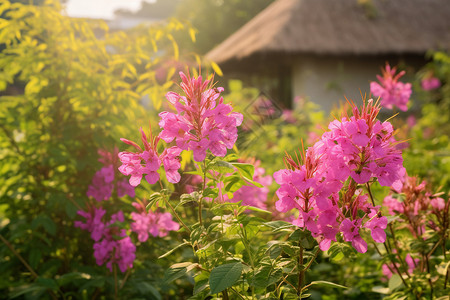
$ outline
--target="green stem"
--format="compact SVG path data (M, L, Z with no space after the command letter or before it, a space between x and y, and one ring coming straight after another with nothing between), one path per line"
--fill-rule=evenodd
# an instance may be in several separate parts
M373 205L374 207L375 205L374 198L372 193L371 190L369 183L366 183L367 191L368 189L369 196Z
M241 295L232 287L230 287L231 291L236 294L239 298L244 300L245 298Z
M391 224L388 225L388 226L392 236L394 245L396 248L396 254L408 278L411 278L410 273L409 275L408 269L404 260L401 258L400 253L400 249L401 249L398 244L398 242L397 240Z
M163 198L165 202L169 207L172 211L175 216L180 223L185 229L189 234L191 234L191 230L188 227L181 219L173 207L170 203L168 199L167 200L165 195L164 194Z
M380 256L381 257L383 257L382 253L380 251L377 246L375 242L373 242L374 247ZM386 265L387 267L391 273L395 273L395 270L391 269L391 268L387 263Z
M251 251L248 239L246 233L245 228L244 230L243 226L239 226L241 230L242 234L242 240L245 248L248 254L250 260L251 268L252 266L253 278L255 274L255 267L254 262ZM251 285L252 299L254 299L254 287L255 286Z
M390 246L390 244L388 248L388 246L386 242L383 242L384 246L392 264L395 270L401 279L403 283L408 289L410 288L409 286L404 279L401 272L400 271L395 263L392 259L390 254L393 253L389 250ZM366 182L367 191L368 189L369 196L373 205L375 206L374 198L369 184L367 183ZM408 272L406 270L406 274L409 276ZM400 262L402 262L401 258L399 257ZM389 243L389 240L387 240L388 242Z
M298 279L298 284L297 295L300 296L301 296L302 292L303 282L304 273L305 271L303 267L303 252L304 250L302 246L300 246L299 256L298 263L298 268L299 272Z
M124 278L119 288L120 289L122 289L124 286L131 272L131 268L128 268Z
M199 198L198 207L198 216L200 227L203 227L202 214L202 203L203 195Z
M224 291L223 289L222 295L223 293L223 298L224 300L228 300L229 298L227 289L225 289Z
M306 272L310 267L317 257L319 252L320 252L320 248L318 248L314 256L310 261L306 267L305 266L304 272Z
M389 251L389 249L385 241L384 243L383 243L389 258L397 274L398 274L402 281L405 286L409 289L410 289L410 287L406 282L403 277L402 274L398 268L396 264L391 257L391 251Z
M5 239L2 235L0 235L0 239L11 251L23 264L28 270L34 278L35 279L39 277L38 275L25 260L15 249L9 242L9 241Z
M203 164L203 179L202 190L202 194L199 200L198 214L199 223L201 227L203 226L202 213L202 208L203 194L206 188L206 172L207 174L206 166L206 162L204 159Z

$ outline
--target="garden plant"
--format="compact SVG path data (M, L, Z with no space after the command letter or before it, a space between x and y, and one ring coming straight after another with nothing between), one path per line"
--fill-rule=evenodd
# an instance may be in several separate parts
M417 71L410 83L404 80L405 72L387 64L370 85L369 96L347 101L328 118L306 99L296 98L294 110L288 110L237 81L230 81L228 91L219 85L210 69L222 74L218 66L177 48L176 35L187 34L195 41L195 29L175 19L156 26L113 32L102 22L72 19L60 15L60 6L51 1L41 7L5 1L0 4L0 91L0 296L15 299L449 299L450 289L450 145L450 56L443 52L433 53L429 64Z

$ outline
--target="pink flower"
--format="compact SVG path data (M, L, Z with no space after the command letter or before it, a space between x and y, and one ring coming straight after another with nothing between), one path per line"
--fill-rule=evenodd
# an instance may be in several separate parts
M113 186L114 174L113 165L108 166L104 167L98 171L97 171L92 180L92 184L88 188L88 190L86 194L88 197L92 197L98 201L107 200L111 197L114 185Z
M396 71L396 67L392 68L387 63L384 71L382 69L383 77L376 75L380 83L374 82L370 82L370 90L373 95L381 98L381 106L391 109L396 105L401 111L406 111L408 102L412 93L411 84L407 83L399 82L399 78L405 74L405 71L402 71L395 75Z
M359 220L351 221L347 218L343 220L341 224L340 229L343 235L345 241L352 242L352 246L359 252L364 254L367 250L367 243L363 240L359 234L359 230L361 227L361 220Z
M404 209L402 203L395 198L394 198L390 195L389 195L385 197L383 201L383 205L389 209L389 214L391 215L395 215L399 213L403 213L404 211Z
M439 79L435 77L431 76L424 78L421 81L421 86L423 90L428 91L439 88L441 85L441 83Z
M126 196L124 195L128 195L132 198L136 197L135 196L135 191L134 187L130 185L126 179L125 179L117 182L117 194L119 198Z
M431 205L434 209L439 210L444 210L445 208L445 200L443 198L437 197L438 198L433 198L430 202Z
M341 120L335 120L328 125L329 131L325 132L314 145L301 154L302 162L294 160L291 156L287 155L284 162L289 169L283 169L274 173L274 179L280 186L276 193L279 199L275 204L276 209L281 212L286 212L294 208L300 211L298 219L293 224L308 229L317 240L321 250L327 250L338 234L342 234L345 241L351 242L354 248L361 253L367 251L367 244L359 234L360 229L369 229L375 242L383 242L386 238L384 230L387 225L387 219L378 214L379 207L374 207L367 201L368 197L358 188L358 184L366 184L375 179L382 185L394 188L401 188L405 170L402 164L403 160L400 151L395 147L392 126L387 122L381 123L376 118L381 107L369 100L360 111L353 103L352 108L352 116L344 115Z
M428 238L424 234L427 227L435 231L446 231L445 223L435 222L436 219L441 220L447 217L448 206L450 203L445 201L443 198L438 197L439 194L434 194L428 189L425 181L421 181L416 177L410 177L406 173L402 179L402 185L400 189L394 189L384 200L383 204L388 207L390 213L398 215L397 221L405 224L404 226L409 229L412 235L416 238ZM401 199L401 201L396 199L397 198ZM397 196L394 194L401 194Z
M191 140L188 145L189 149L193 151L194 159L194 160L199 161L203 161L206 157L206 152L208 148L209 144L209 140L205 138L201 139L203 140L197 141Z
M147 212L144 204L142 203L133 202L132 204L136 208L138 212L131 212L131 218L135 221L131 223L131 227L132 231L138 233L138 241L143 242L148 241L149 233L155 237L163 237L167 235L169 231L177 231L179 228L179 224L173 221L170 213L162 213L149 211Z
M98 209L94 207L90 207L87 212L81 210L76 213L86 219L86 223L82 223L81 221L75 221L74 226L82 229L91 232L91 238L95 241L99 241L102 237L104 233L106 225L102 221L103 216L106 214L106 210L100 208Z
M201 75L198 78L187 76L180 71L180 76L182 80L181 87L186 96L182 96L173 92L167 93L166 98L175 108L178 113L164 112L159 114L161 120L158 125L163 129L159 136L160 138L169 143L175 140L177 146L183 150L192 150L196 161L203 161L206 157L208 149L216 156L224 157L229 149L233 148L237 138L237 126L241 126L243 116L237 112L233 112L230 105L223 103L223 99L220 95L224 88L213 88L210 80L203 81Z
M123 142L136 148L139 152L120 152L118 156L122 164L118 169L123 174L127 176L131 175L129 182L131 186L135 187L140 184L143 176L149 184L155 184L160 178L158 171L161 165L162 164L166 172L166 176L169 182L174 183L178 183L181 177L178 171L181 166L178 157L182 150L175 146L164 150L164 151L160 156L157 151L157 146L159 141L159 137L153 137L153 135L148 139L141 127L141 135L142 141L145 147L143 151L139 145L126 139L121 139Z
M417 124L417 120L415 116L414 115L410 115L409 117L408 115L406 122L409 128L411 128L415 126Z
M98 265L106 264L110 271L112 271L112 264L116 263L121 271L124 272L133 266L133 262L135 258L135 253L136 247L131 241L130 237L126 235L126 230L121 229L113 224L124 222L124 216L122 211L112 215L109 222L101 221L106 212L104 209L97 209L92 206L88 212L80 211L77 213L86 218L86 224L79 221L75 221L75 226L91 232L91 237L95 242L93 246L94 252L94 256Z
M387 228L387 224L388 222L387 218L380 215L378 215L378 212L379 206L378 209L372 209L368 216L371 219L365 223L364 227L370 229L372 237L375 242L381 243L385 242L386 238L386 234L384 230Z
M293 111L288 109L286 109L282 111L282 118L285 122L293 124L297 121L296 119Z

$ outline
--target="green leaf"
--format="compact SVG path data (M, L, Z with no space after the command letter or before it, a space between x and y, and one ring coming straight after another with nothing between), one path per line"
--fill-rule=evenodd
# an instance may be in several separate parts
M203 192L203 197L207 197L212 198L214 199L218 197L218 192L217 188L206 188Z
M39 277L38 279L37 277L36 283L40 286L53 290L58 289L58 285L55 280L54 280L50 278L45 278Z
M78 209L71 201L67 201L65 207L66 212L68 216L72 219L74 219L77 214Z
M216 294L224 290L229 287L233 286L239 279L241 275L243 268L243 264L239 262L234 262L236 263L231 263L219 266L214 268L211 272L210 276L209 281L211 292L211 294Z
M175 247L164 254L158 257L158 259L159 259L163 258L171 254L178 249L186 245L190 245L190 243L189 242L185 242Z
M253 278L253 285L257 288L262 288L266 287L269 281L270 276L269 276L272 270L272 266L270 265L266 265L258 269L257 270L255 275Z
M372 287L372 289L373 292L387 295L391 293L390 292L389 288L388 288L381 286L376 286Z
M234 172L234 169L232 164L228 162L221 160L214 160L208 165L207 169L212 169L219 172L223 174L228 173Z
M41 214L32 221L31 228L34 230L41 226L44 228L47 233L53 236L56 234L56 226L52 219L46 215L42 214Z
M207 288L208 288L209 284L209 282L208 278L206 278L195 282L193 293L193 295L196 295L200 293Z
M237 176L229 176L225 178L224 183L226 184L225 189L226 192L230 192L233 193L242 187L246 183L241 177Z
M157 192L150 195L148 204L146 205L146 209L149 210L154 204L160 200L162 200L162 196L161 193Z
M294 227L294 225L290 223L283 221L272 221L264 223L264 225L274 229L274 232L276 232L292 228Z
M230 154L229 154L223 158L223 160L228 162L235 161L239 159L239 157L236 153L232 153Z
M62 287L67 284L73 283L78 280L88 280L92 277L89 274L85 273L75 272L71 272L73 273L68 273L61 275L58 279L57 277L57 282L60 287Z
M29 256L29 260L30 266L35 270L38 265L42 255L41 249L37 247L33 247L30 252Z
M297 229L289 236L289 240L294 241L299 241L301 246L307 249L309 249L313 248L316 243L316 241L308 230Z
M140 293L142 295L148 296L145 298L147 299L151 299L160 300L163 298L162 297L158 290L151 284L147 282L143 281L137 281L132 285L135 286Z
M36 284L31 284L33 285L20 286L16 288L13 288L12 292L9 294L9 298L11 299L16 298L25 294L31 293L38 294L36 293L45 291L45 288Z
M169 283L179 278L180 278L186 274L198 265L197 263L185 262L181 263L178 263L173 265L168 269L166 270L163 281L167 283Z
M255 207L251 206L246 206L247 209L250 210L258 212L272 214L272 212L265 210Z
M233 161L232 165L237 168L242 177L243 177L248 180L252 181L253 180L254 170L254 166L250 164L242 163L234 163Z
M198 202L200 197L200 194L196 191L195 191L190 194L182 194L180 197L180 202L176 205L175 210L180 206L182 206L185 204L192 202Z
M271 259L275 259L279 256L280 256L282 251L281 246L279 241L270 241L268 244L268 248L265 253L268 254Z
M84 284L80 287L80 290L86 290L92 287L100 288L104 286L105 286L105 278L103 277L95 277L97 278L92 278L89 280Z
M344 254L341 252L334 251L332 255L330 255L330 259L333 261L337 261L335 262L342 260L344 258Z
M338 288L347 289L347 287L332 282L326 281L314 281L309 284L311 285L319 285L331 287Z
M391 278L389 280L388 286L391 291L395 291L394 290L402 285L402 281L401 277L397 274L393 274Z

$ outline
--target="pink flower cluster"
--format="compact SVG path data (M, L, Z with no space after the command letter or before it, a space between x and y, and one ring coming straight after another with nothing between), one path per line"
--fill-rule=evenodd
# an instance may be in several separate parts
M92 184L88 187L87 196L92 197L98 201L107 200L111 198L114 187L114 170L113 165L109 165L104 167L98 171L97 171L92 180ZM116 182L117 192L118 197L122 197L128 195L133 198L135 195L134 187L129 184L126 179Z
M126 195L133 197L135 196L134 188L127 183L126 179L115 181L115 165L117 165L117 149L116 147L112 153L108 152L104 150L99 150L98 152L100 155L99 161L105 165L100 170L96 172L94 176L86 194L88 197L92 197L98 201L107 200L111 198L114 189L114 185L116 186L116 190L118 197L122 197Z
M441 85L441 83L439 79L433 76L429 76L424 78L421 80L421 86L423 90L428 91L439 88Z
M401 219L401 222L405 222L407 227L413 235L415 237L422 237L427 226L436 231L440 231L444 230L441 225L446 224L445 220L450 204L440 197L432 194L426 187L426 181L419 182L418 178L405 175L403 179L403 183L402 188L392 190L394 192L384 198L383 205L389 209L389 214L394 215L400 215ZM429 218L431 215L436 216L435 221ZM402 201L398 199L402 197ZM436 219L439 224L436 224Z
M141 242L146 242L150 234L155 237L163 237L167 235L169 231L177 231L180 227L178 223L174 222L170 213L164 213L148 211L147 213L144 203L139 202L133 202L132 204L137 210L137 212L132 212L131 217L134 222L130 224L132 231L138 234L138 240Z
M177 113L164 111L159 114L161 118L159 125L163 129L159 136L163 140L168 143L175 141L178 148L185 150L192 150L196 161L203 161L206 157L207 150L209 150L216 156L224 157L227 153L227 149L231 149L237 140L237 126L241 125L243 118L242 114L232 111L231 105L223 103L223 99L220 95L224 88L213 88L210 80L202 81L202 77L194 78L179 72L182 79L181 87L186 96L182 96L174 92L169 92L166 96L167 100L175 107Z
M396 76L396 67L392 68L387 63L385 69L386 70L382 70L383 77L377 75L379 83L375 82L370 82L370 90L374 97L380 97L381 101L381 106L391 109L396 105L401 111L406 111L408 102L412 93L411 84L407 83L399 82L399 78L405 74L405 71L401 71Z
M135 187L141 183L142 178L144 175L148 183L153 184L157 182L160 178L158 171L163 164L167 179L170 183L178 183L181 177L178 171L181 166L179 156L182 150L175 146L165 149L162 154L158 154L157 146L159 141L159 137L154 137L150 132L150 139L148 139L141 127L141 136L144 147L144 151L137 143L122 138L121 140L127 144L131 145L136 148L139 152L121 152L117 155L122 163L118 170L123 174L127 176L131 175L129 182L131 186Z
M381 123L376 118L381 107L370 100L360 110L352 103L353 116L343 116L341 121L335 120L329 124L329 131L325 132L319 140L302 155L303 166L299 161L295 162L290 156L286 156L286 164L289 168L278 171L274 174L275 181L281 186L276 193L279 199L276 203L276 209L281 212L286 212L294 208L299 210L299 218L292 223L300 227L306 227L318 241L321 249L326 251L330 246L332 241L336 241L336 236L340 231L345 241L352 242L353 247L359 252L366 252L367 244L360 235L359 231L365 228L371 231L372 238L377 242L384 242L386 238L384 231L387 225L387 218L380 216L380 206L375 207L368 202L368 196L363 194L357 184L368 184L373 180L377 180L381 185L401 188L401 179L405 173L401 152L395 148L392 125L387 122Z
M124 217L122 211L112 215L110 221L106 222L102 221L102 220L106 212L103 208L98 209L94 207L91 207L88 212L82 211L78 211L78 214L82 216L86 219L86 223L76 220L74 226L91 232L91 237L95 242L93 246L94 250L94 256L98 265L106 264L110 271L112 271L113 263L117 264L122 272L125 272L128 268L132 268L135 257L136 248L127 234L125 229L120 229L115 223L124 223Z

